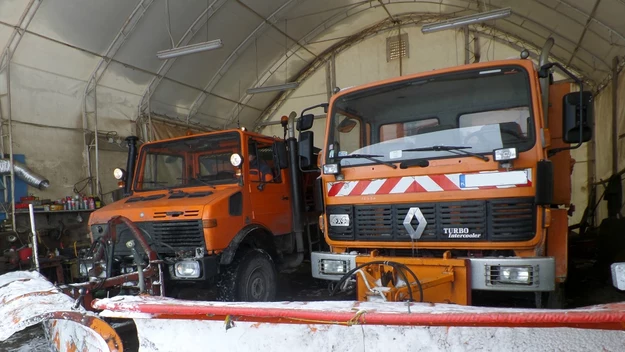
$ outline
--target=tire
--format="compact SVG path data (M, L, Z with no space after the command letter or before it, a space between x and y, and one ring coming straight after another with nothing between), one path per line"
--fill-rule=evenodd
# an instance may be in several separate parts
M230 301L265 302L275 300L277 288L277 275L274 264L270 256L265 251L258 249L253 249L236 255L234 260L221 275L220 279L217 285L218 291L218 300Z

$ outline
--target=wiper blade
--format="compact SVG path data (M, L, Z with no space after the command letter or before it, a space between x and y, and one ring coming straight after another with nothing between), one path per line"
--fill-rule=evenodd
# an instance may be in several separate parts
M176 178L179 180L188 182L189 181L196 181L208 186L213 187L211 188L216 189L216 187L208 182L196 177L191 177L189 178Z
M397 166L390 162L385 161L377 159L375 158L378 157L383 157L383 155L365 154L351 154L342 156L335 157L340 160L343 159L362 158L373 161L377 164L382 164L390 167L394 169L398 168L397 167Z
M140 189L145 191L160 190L165 190L169 188L169 187L165 185L169 182L166 181L143 181L139 183L142 184L148 184L159 185L148 189L143 189L143 187Z
M465 146L451 146L440 145L436 146L426 147L406 149L402 150L402 152L409 152L432 151L447 151L453 153L457 155L461 155L472 156L480 159L484 161L489 161L489 158L485 156L467 151L464 149L470 149L473 147Z

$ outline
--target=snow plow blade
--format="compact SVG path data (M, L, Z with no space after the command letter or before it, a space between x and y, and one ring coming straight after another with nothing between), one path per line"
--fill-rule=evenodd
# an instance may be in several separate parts
M585 351L590 350L623 351L625 346L625 302L566 310L545 310L471 307L448 304L343 301L323 302L234 303L189 301L153 296L121 296L94 300L89 308L98 312L88 311L36 272L14 272L0 276L0 342L28 326L42 323L49 339L57 351L124 351L119 333L103 320L111 318L132 319L135 323L140 351L192 351L203 345L217 351L294 351L337 351L428 350L442 350L543 351L550 350Z
M332 302L225 303L184 301L159 297L118 297L96 300L93 305L103 317L131 318L135 321L141 351L171 351L192 350L197 346L210 346L212 350L245 351L292 351L295 346L298 351L382 351L391 348L398 351L417 350L455 350L534 351L551 350L584 351L591 350L622 351L625 346L625 303L566 310L507 309L472 307L443 304L414 303Z
M116 351L121 352L123 348L121 340L115 330L94 313L86 311L82 306L76 304L72 298L62 292L44 277L37 272L15 271L0 276L0 344L17 332L36 324L42 323L52 346L58 351L98 351L109 352Z

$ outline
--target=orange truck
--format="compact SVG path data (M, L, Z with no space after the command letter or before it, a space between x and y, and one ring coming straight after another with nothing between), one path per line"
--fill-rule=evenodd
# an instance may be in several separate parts
M524 51L519 59L478 63L394 78L343 90L332 97L328 109L325 142L319 157L324 207L319 223L331 251L311 253L312 274L315 278L334 281L334 290L356 289L359 301L391 301L412 300L470 305L476 293L495 295L524 292L538 306L557 306L567 274L568 244L567 208L570 204L573 161L569 152L591 138L592 95L583 89L583 83L562 65L546 62L553 41L547 41L537 67ZM553 83L553 72L557 67L579 85L580 92L572 92L572 81Z
M307 195L315 177L319 174L315 160L308 160L307 164L315 166L311 173L303 174L297 153L297 142L294 136L295 115L282 121L289 138L285 140L248 131L243 128L194 135L142 144L137 150L135 137L128 138L129 152L126 169L115 169L115 176L124 188L127 197L93 212L89 220L93 245L81 267L84 277L108 278L107 285L117 286L124 281L133 281L121 285L123 293L144 292L175 297L186 287L216 287L221 300L268 301L276 297L276 271L300 266L307 251L305 235L308 226L317 229L317 216ZM148 288L144 282L148 274L153 276ZM147 263L143 251L149 255ZM150 267L156 269L143 272Z

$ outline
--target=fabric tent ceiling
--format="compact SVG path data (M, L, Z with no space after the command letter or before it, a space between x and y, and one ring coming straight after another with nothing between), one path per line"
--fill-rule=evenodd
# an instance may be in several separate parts
M443 19L506 7L512 7L512 16L470 28L484 36L536 53L550 35L555 41L551 57L580 74L595 90L600 89L610 77L613 57L625 55L625 0L452 0L422 1L392 0L370 1L344 0L199 0L170 1L162 0L52 0L0 0L0 48L7 48L15 36L22 36L13 56L27 67L31 58L46 58L46 64L37 63L40 70L77 78L86 83L88 96L90 87L112 87L134 97L121 103L133 105L138 114L150 112L215 128L244 124L250 126L265 118L279 99L289 93L245 94L248 88L304 79L330 52L354 43L367 34L395 26L418 25ZM158 60L156 52L170 47L196 43L220 38L224 48L168 60ZM29 14L33 16L24 32L21 28Z

